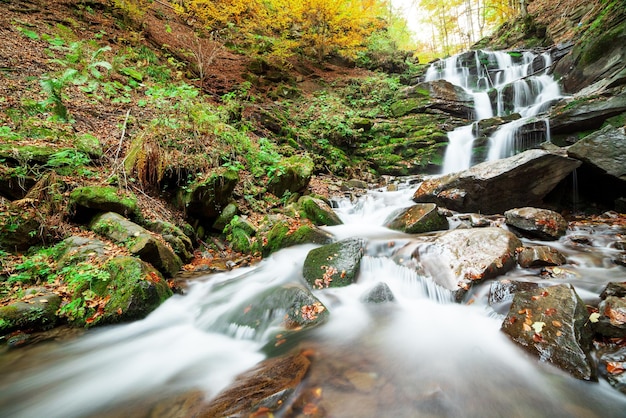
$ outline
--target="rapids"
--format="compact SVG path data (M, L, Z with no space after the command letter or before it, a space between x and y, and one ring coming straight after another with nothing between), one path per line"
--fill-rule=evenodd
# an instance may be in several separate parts
M396 192L374 190L355 201L338 200L336 211L346 224L326 229L340 239L353 236L366 238L369 244L360 268L358 282L350 286L313 291L331 312L329 321L306 335L299 346L315 351L315 361L303 386L320 389L322 405L328 417L624 417L626 398L602 380L598 383L582 382L527 355L499 330L508 306L489 306L487 299L489 283L474 288L464 304L453 303L449 293L409 268L397 265L388 257L397 249L417 238L383 228L384 219L396 208L410 206L413 186L406 185ZM46 344L5 352L0 357L0 416L16 418L62 418L108 416L175 416L155 413L154 406L174 395L199 390L210 400L239 374L266 357L261 348L268 340L281 315L268 315L267 322L256 329L233 327L223 321L227 313L252 296L268 288L287 283L303 283L302 263L313 244L285 249L253 266L191 280L186 294L173 296L144 320L90 331L71 342ZM569 263L561 268L570 273L561 278L542 278L537 270L519 268L506 275L507 279L573 284L586 303L594 303L606 282L625 280L626 268L609 263L617 230L600 226L572 230L558 242L550 243L566 254ZM386 283L394 294L396 302L376 305L362 303L361 297L380 281ZM581 249L570 244L572 235L588 237L595 244Z

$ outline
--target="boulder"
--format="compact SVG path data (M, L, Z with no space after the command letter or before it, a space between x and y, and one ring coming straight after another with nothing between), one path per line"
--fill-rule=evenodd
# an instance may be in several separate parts
M25 297L18 301L9 304L5 306L0 307L0 336L15 330L39 330L51 328L56 324L57 320L56 312L61 303L61 299L56 293L51 293L45 289L41 291L35 289L33 294L27 290Z
M233 250L243 253L253 253L261 250L261 244L254 238L258 232L256 228L246 217L235 216L224 229L223 231Z
M134 255L151 264L166 276L172 277L178 273L182 265L181 259L166 245L142 227L132 222L118 214L113 212L108 212L94 217L90 225L90 229L97 233L125 246Z
M566 263L566 258L557 249L547 246L532 246L530 247L525 247L519 252L517 257L518 263L522 268L528 268L550 266L558 266Z
M298 203L302 209L304 217L310 220L316 225L322 225L331 226L343 224L341 220L328 204L322 200L308 196L303 196L298 201Z
M620 114L626 112L626 91L613 96L605 97L592 96L587 98L583 97L576 98L564 104L554 107L550 113L550 131L552 135L571 134L578 132L598 129L604 124L607 119Z
M473 284L504 274L515 266L515 253L517 248L521 246L519 239L509 231L495 227L451 230L443 233L432 240L419 243L408 261L399 254L394 255L394 260L400 264L417 266L418 270L428 276L438 285L453 292L456 300L460 301Z
M14 251L25 251L30 247L41 242L38 232L41 231L44 225L42 217L35 211L31 210L26 210L4 199L0 199L0 211L6 215L0 225L0 249L11 252Z
M383 225L391 229L411 234L415 234L448 229L449 226L446 217L440 214L436 205L431 203L426 203L422 204L416 204L410 207L399 209L390 214Z
M595 366L590 354L591 338L591 327L588 314L584 303L570 284L564 284L516 293L509 312L502 324L501 328L512 340L542 361L550 363L569 373L576 378L584 380L597 380Z
M169 244L176 254L183 262L187 262L193 258L194 246L191 239L180 227L168 222L160 220L155 220L153 221L148 221L144 224L148 230L157 234L161 235L164 240Z
M265 242L262 251L265 256L280 249L296 245L309 243L318 244L327 244L333 240L333 235L313 225L295 221L281 220L274 224L266 235L264 240Z
M346 286L355 282L360 265L361 259L364 253L366 243L365 240L358 238L350 238L341 241L323 246L309 251L303 266L303 274L304 278L311 287L315 289L321 289L331 287L339 287Z
M501 213L511 208L527 206L539 206L544 198L558 183L582 163L558 153L537 149L532 149L502 160L485 162L474 166L467 170L427 180L422 183L413 196L413 200L418 203L430 202L449 209L461 212L478 212L490 214Z
M97 212L115 212L125 217L129 217L138 215L139 211L136 198L133 194L121 189L110 186L82 186L74 189L70 194L69 204L77 218L87 219ZM87 211L87 215L82 213Z
M547 240L556 240L565 235L568 224L566 220L558 213L550 210L530 207L524 207L522 208L516 208L505 211L505 222L513 231L532 238L537 238Z
M206 179L196 182L189 187L189 191L184 192L178 199L178 204L190 216L208 222L212 225L224 208L231 200L232 193L239 180L237 172L230 170L222 170L210 174Z
M594 328L595 332L606 337L615 338L622 338L626 337L626 282L610 282L605 288L601 295L601 301L598 307L598 312L599 316L594 324Z
M238 208L236 203L229 203L222 211L212 226L214 230L222 232L224 229L232 220L238 213Z
M304 190L308 185L313 173L314 165L313 161L307 156L294 155L283 159L277 164L281 167L272 175L267 187L270 192L281 198L286 192L295 193Z
M396 95L397 101L391 104L391 111L394 117L399 117L413 113L422 113L430 109L440 111L455 117L466 119L473 119L474 109L474 99L462 88L442 79L433 81L424 82L411 86L399 91Z
M269 417L274 416L273 412L288 408L291 396L299 385L309 369L311 362L303 353L296 353L268 359L262 362L252 370L236 378L233 384L223 391L204 408L200 412L197 416L202 417Z

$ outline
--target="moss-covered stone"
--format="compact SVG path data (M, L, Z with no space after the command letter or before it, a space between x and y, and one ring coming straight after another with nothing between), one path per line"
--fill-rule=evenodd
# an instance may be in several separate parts
M311 250L306 257L303 267L303 275L308 284L312 287L317 289L346 286L356 281L356 277L360 266L360 262L364 252L366 243L365 240L358 238L351 238L330 244Z
M261 244L258 239L254 238L257 233L257 230L251 222L245 218L236 215L224 229L224 233L226 234L226 238L230 243L232 249L238 252L245 253L254 253L261 250Z
M22 251L41 242L41 238L39 235L42 225L42 218L36 213L32 211L26 211L21 208L1 199L0 202L0 211L2 215L0 218L0 249L11 252L16 251Z
M222 211L219 215L217 219L213 224L213 229L221 232L232 220L236 216L238 212L238 206L234 203L229 203Z
M152 232L160 234L165 241L171 246L175 253L177 255L185 262L193 258L194 245L190 237L179 227L171 223L160 220L148 221L145 224L146 228Z
M92 214L97 211L106 212L114 212L126 217L138 216L139 212L136 196L128 191L110 186L82 186L74 189L70 194L70 204L77 217L81 218L84 211L88 212L88 214Z
M303 196L298 201L298 203L302 209L302 214L316 225L323 225L330 226L339 225L343 223L326 202L325 201L308 196Z
M76 137L74 144L77 150L82 152L88 155L93 158L98 159L102 157L104 153L102 145L97 137L89 134L85 134Z
M198 219L210 222L209 226L215 221L222 211L231 200L232 193L236 185L239 181L239 177L236 171L232 170L219 170L209 175L206 179L192 184L189 188L190 192L185 192L179 200L179 205L186 210L187 214Z
M51 293L31 298L27 301L20 301L14 302L6 306L0 307L0 335L16 330L40 330L50 328L56 324L57 320L56 312L60 305L61 301L60 296Z
M296 245L309 243L320 244L326 244L332 241L332 235L313 225L303 224L294 224L284 220L278 222L271 227L265 239L266 243L263 247L263 254L267 255L280 249Z
M268 190L276 196L281 197L287 192L293 193L302 191L308 185L314 170L314 162L309 156L295 155L290 157L282 159L278 164L279 168L272 177L268 185Z

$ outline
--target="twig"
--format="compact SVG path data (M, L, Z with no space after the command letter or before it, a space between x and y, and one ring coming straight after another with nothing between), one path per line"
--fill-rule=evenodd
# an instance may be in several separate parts
M124 138L125 138L127 125L131 110L132 109L128 109L125 118L122 128L120 139L116 153L114 163L116 164L118 160L121 150Z

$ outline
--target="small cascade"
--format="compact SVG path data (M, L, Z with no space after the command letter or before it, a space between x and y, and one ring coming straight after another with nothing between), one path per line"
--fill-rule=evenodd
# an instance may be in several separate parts
M549 53L538 54L528 51L471 51L439 61L430 66L426 74L425 81L443 79L464 88L474 98L475 122L497 116L501 117L518 113L521 119L503 125L489 137L488 160L507 157L536 146L549 139L548 122L535 117L541 113L546 111L555 100L561 97L558 83L546 73L552 62ZM476 138L476 129L472 129L471 126L459 128L449 133L449 144L444 157L443 174L464 170L481 161L472 155Z

